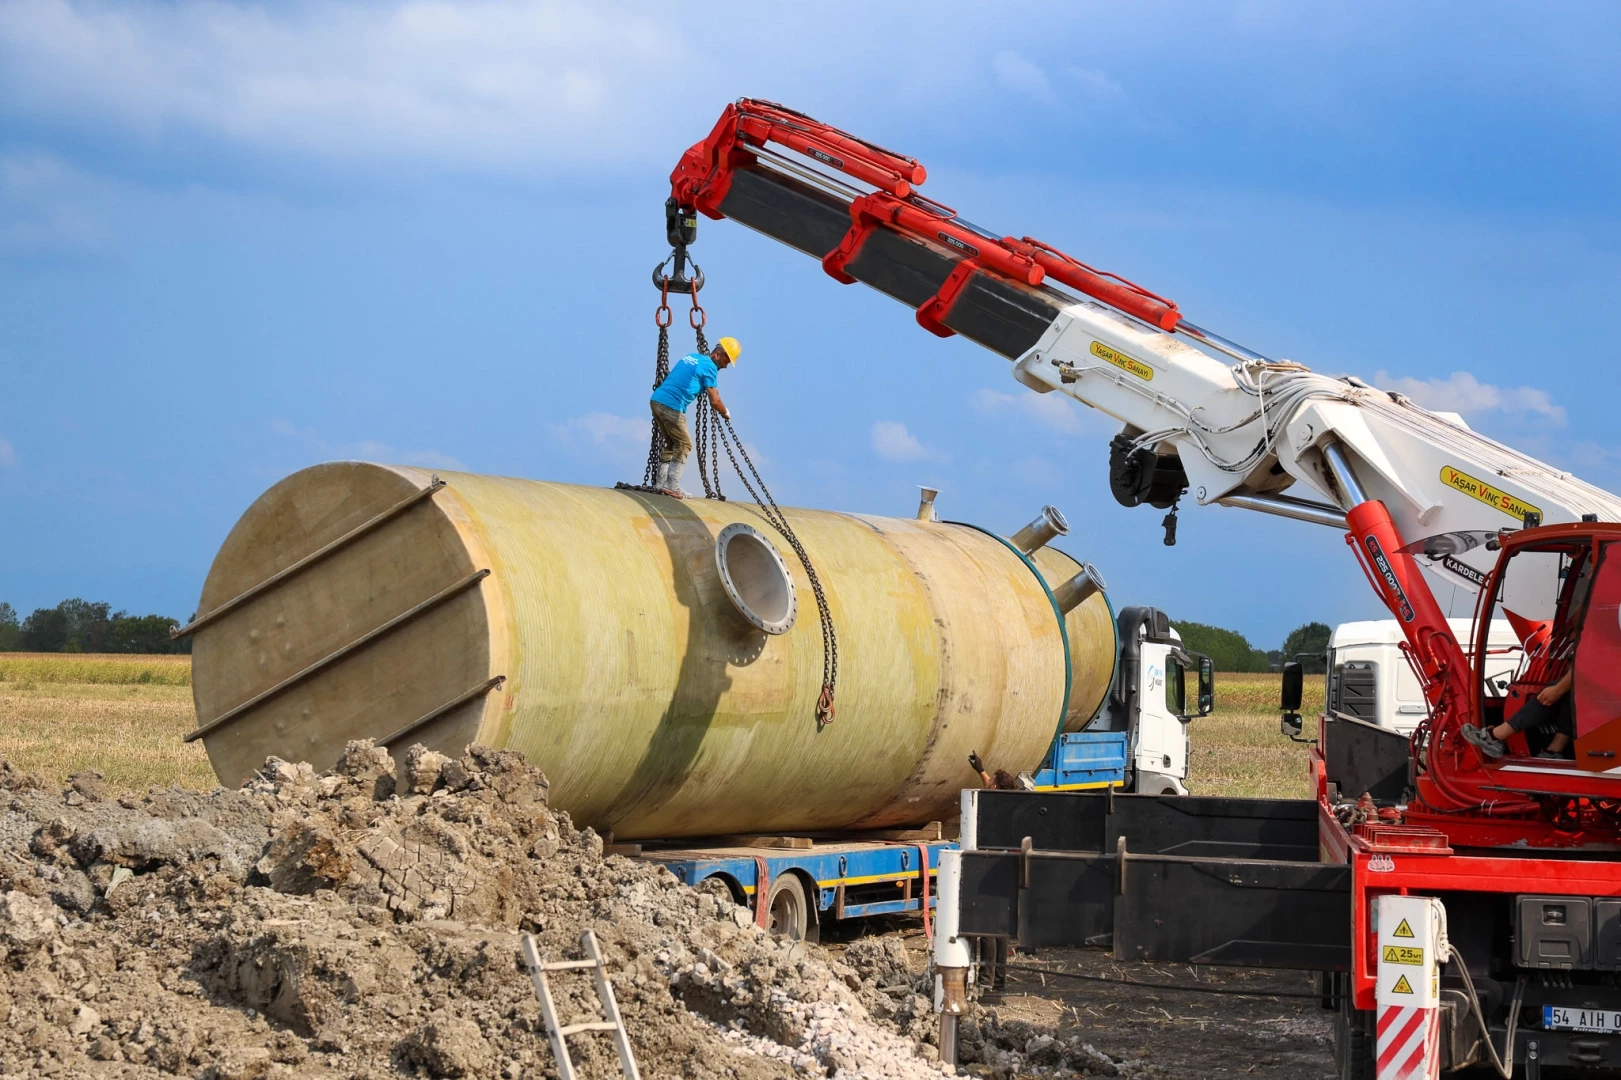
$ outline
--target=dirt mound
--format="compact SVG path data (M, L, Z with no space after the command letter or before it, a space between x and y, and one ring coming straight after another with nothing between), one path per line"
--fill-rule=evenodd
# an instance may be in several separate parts
M596 931L644 1077L939 1077L929 982L894 936L853 941L839 962L817 946L774 941L727 898L683 886L661 867L605 854L601 838L548 807L546 780L514 753L472 748L457 761L413 746L398 762L370 743L354 743L329 774L273 759L239 791L158 790L113 798L97 773L79 774L61 791L0 764L0 994L0 1077L181 1075L213 1080L256 1080L263 1077L535 1077L556 1075L531 981L517 959L520 934L533 932L543 954L575 960L584 928ZM1115 1062L1089 1047L1054 1043L1049 1034L984 1018L963 1026L963 1057L986 1076L1114 1073ZM589 976L563 973L552 984L564 1020L599 1017ZM608 1039L577 1035L569 1043L583 1076L619 1075Z
M876 1022L862 1002L880 999L875 983L812 946L778 944L729 901L682 886L664 869L604 854L601 838L548 808L546 780L514 754L474 748L457 761L414 747L396 764L382 749L360 742L328 774L274 760L240 791L162 791L112 798L96 774L81 774L61 791L0 765L0 929L0 1074L37 1076L358 1077L522 1077L555 1075L531 982L517 960L520 933L533 933L545 954L576 959L581 930L595 929L645 1077L940 1076L912 1027ZM564 1018L598 1015L589 977L562 974L552 980ZM618 1075L609 1040L581 1035L569 1041L584 1076Z

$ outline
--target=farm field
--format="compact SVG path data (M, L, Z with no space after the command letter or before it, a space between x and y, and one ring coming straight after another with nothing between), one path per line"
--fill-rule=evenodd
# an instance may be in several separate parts
M1284 798L1306 798L1312 796L1307 777L1307 744L1292 742L1279 733L1280 674L1215 673L1215 710L1210 716L1191 720L1190 793L1200 795ZM1314 737L1316 716L1324 705L1323 676L1306 675L1301 715L1306 718L1306 737Z
M58 782L83 769L100 769L114 788L143 789L152 785L210 788L216 782L202 746L180 741L195 723L191 697L189 656L0 654L0 758ZM1216 712L1193 721L1190 789L1194 794L1286 798L1307 797L1306 746L1282 738L1277 729L1278 674L1216 674ZM1312 717L1322 706L1322 682L1308 676L1303 714Z
M217 783L200 744L185 744L181 738L194 725L189 656L154 656L0 653L0 757L19 769L36 772L56 782L85 769L100 770L114 789L142 790L152 785L209 788Z

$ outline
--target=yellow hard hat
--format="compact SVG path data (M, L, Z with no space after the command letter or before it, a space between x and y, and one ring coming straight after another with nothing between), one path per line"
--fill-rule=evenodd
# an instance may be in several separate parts
M741 346L737 339L729 336L719 338L717 343L718 347L724 350L734 366L737 362L741 352Z

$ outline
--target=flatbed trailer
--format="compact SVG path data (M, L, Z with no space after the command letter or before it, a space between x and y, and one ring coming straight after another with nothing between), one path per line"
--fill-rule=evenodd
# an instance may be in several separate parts
M941 882L956 901L954 934L968 941L1004 939L1020 948L1106 946L1116 958L1319 971L1324 1007L1336 1011L1335 1052L1339 1077L1352 1080L1446 1074L1473 1068L1495 1076L1494 1055L1514 1078L1621 1076L1621 864L1616 853L1584 848L1455 848L1433 830L1381 821L1374 799L1347 800L1341 792L1385 792L1406 782L1406 739L1350 716L1324 716L1310 762L1315 798L1294 800L1154 796L1105 793L964 791L959 880ZM1437 906L1440 924L1427 932L1416 918L1380 927L1379 911L1392 900ZM1399 1024L1411 1016L1414 1056L1402 1061ZM1402 1011L1389 1003L1408 991L1430 1008Z
M934 908L937 895L934 883L942 852L957 849L955 841L942 837L935 839L871 840L799 837L761 838L758 846L735 844L704 845L678 841L667 845L633 845L639 850L621 852L666 866L685 885L723 887L735 902L753 911L757 925L779 934L816 940L825 923L882 915L921 914Z

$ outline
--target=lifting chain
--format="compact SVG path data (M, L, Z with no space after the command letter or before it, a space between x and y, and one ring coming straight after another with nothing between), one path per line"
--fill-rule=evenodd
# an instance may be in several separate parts
M672 321L672 315L668 300L668 283L661 290L661 302L655 313L655 321L658 328L658 339L655 372L652 389L656 390L669 373L669 346L668 331ZM650 446L642 486L648 490L654 490L660 458L664 447L663 435L656 420L651 420Z
M715 413L707 395L700 395L695 403L693 441L705 498L726 501L720 485L719 453L723 449L732 467L761 512L788 543L804 568L817 604L824 647L823 681L816 708L816 720L819 730L833 723L835 716L835 691L838 673L838 642L825 592L810 557L770 493L729 420ZM655 314L658 336L654 389L669 375L669 329L674 319L668 302L669 278L661 284L661 302ZM690 287L691 305L688 321L695 333L698 353L708 355L711 351L705 332L706 314L697 297L704 279L694 263L695 276ZM654 420L642 490L653 491L664 442L662 433Z
M719 430L718 419L707 396L701 394L695 403L693 439L700 480L705 498L726 501L720 483L718 446ZM691 294L691 309L688 322L694 330L698 353L708 356L711 351L705 332L706 314L699 301L700 284L696 279Z
M762 513L790 545L804 568L817 604L824 645L824 679L816 710L816 718L819 729L832 724L835 716L835 690L838 673L838 643L825 592L809 556L785 516L775 502L727 417L716 417L720 442L740 480ZM748 469L747 475L737 462L739 456Z

